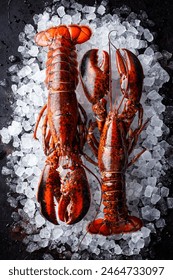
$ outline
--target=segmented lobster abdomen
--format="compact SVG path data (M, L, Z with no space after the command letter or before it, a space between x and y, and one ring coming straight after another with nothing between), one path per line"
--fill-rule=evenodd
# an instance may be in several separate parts
M125 178L124 174L120 173L115 173L105 172L104 177L103 179L102 177L102 202L104 206L104 210L103 210L105 218L108 222L112 222L116 223L120 222L125 221L128 215L128 210L126 204L126 199L125 182Z
M77 67L78 65L77 60L77 56L75 48L72 43L67 47L60 44L61 40L57 44L61 46L57 46L51 47L48 53L47 67L46 72L46 79L45 81L49 90L52 91L73 91L75 90L78 83L78 72Z

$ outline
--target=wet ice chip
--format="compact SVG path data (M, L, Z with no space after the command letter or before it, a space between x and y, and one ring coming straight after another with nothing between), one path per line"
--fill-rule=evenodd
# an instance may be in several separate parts
M145 77L143 83L144 81L144 86L152 86L154 84L155 78L156 77Z
M32 141L33 143L33 139L31 139L31 135L28 135L24 134L23 136L22 134L21 141L21 147L24 149L31 149L33 146Z
M25 195L29 198L31 199L35 197L35 192L30 188L26 188L25 191Z
M144 31L144 35L145 39L149 42L152 42L154 37L153 36L148 29L145 29Z
M72 22L75 24L79 24L81 19L81 13L80 12L76 13L76 14L72 16Z
M44 254L43 257L44 260L54 260L53 256L50 254Z
M149 185L148 185L145 190L144 195L147 197L151 197L152 193L154 189L155 188L151 186Z
M165 187L162 187L161 190L161 196L163 197L167 197L169 194L169 188Z
M145 244L144 239L140 238L137 242L136 244L136 248L140 249L144 247Z
M9 127L8 130L11 136L15 136L19 135L22 131L22 127L21 123L16 121L12 121L12 123Z
M167 201L168 208L173 208L173 198L169 197L168 196Z
M34 211L35 209L35 204L33 200L31 199L27 199L26 204L25 202L24 210L25 212Z
M43 238L50 238L50 231L46 228L44 228L40 230L40 237Z
M27 163L28 166L33 166L37 164L38 163L38 159L36 155L32 154L29 154L26 156L27 158L26 157Z
M94 20L96 18L96 14L94 13L89 13L91 14L87 14L86 17L87 20Z
M82 10L84 14L85 13L94 13L96 9L96 7L90 6L86 6L88 5L84 6Z
M126 30L126 27L124 25L120 25L116 28L118 36L122 35Z
M148 184L152 186L155 186L157 181L157 178L155 177L148 177Z
M163 123L163 121L156 115L154 115L151 119L150 124L153 126L162 127Z
M143 238L145 238L149 236L151 231L150 229L146 227L142 227L141 230L141 232L143 236Z
M30 24L26 24L24 28L24 32L27 34L35 33L34 32L34 27Z
M62 24L70 25L72 22L72 17L69 15L64 15L62 19Z
M45 69L41 70L42 71L39 70L32 75L31 78L32 79L38 84L43 83L46 77L46 73Z
M45 223L45 219L43 218L44 217L39 214L38 213L35 217L35 219L37 227L40 227L44 225Z
M62 228L57 226L57 227L54 228L52 232L52 239L55 240L59 238L63 233L63 232Z
M60 6L57 10L58 15L61 17L63 17L65 14L65 8L62 6Z
M16 74L20 77L18 78L23 78L29 75L30 73L31 75L32 69L31 71L31 66L30 68L27 64L27 66L25 66Z
M16 170L15 172L18 177L20 177L24 174L25 170L25 168L21 166L19 166Z
M152 204L156 204L160 199L161 198L160 195L154 194L153 194L151 198L151 202Z
M147 149L141 156L142 159L145 160L151 160L152 159L151 154Z
M38 47L33 45L29 51L28 52L31 56L36 57L37 57L38 53L39 52Z
M105 12L106 8L102 5L100 5L97 10L97 13L101 15L103 15Z
M0 130L1 139L4 144L8 144L9 143L11 139L11 135L9 133L8 129L4 127Z
M39 249L39 247L37 243L30 242L27 247L26 250L27 252L31 253Z
M5 176L12 174L12 170L8 168L5 166L3 166L2 169L1 173L3 174L1 175L7 175Z
M115 254L119 255L123 252L122 251L121 247L117 244L116 243L113 249Z
M157 228L161 228L165 226L166 224L164 219L163 218L159 218L161 219L157 220L155 224Z
M159 210L155 208L151 208L151 207L147 205L147 206L142 207L141 210L143 219L145 219L149 221L153 221L156 220L160 218L160 212Z
M132 233L132 237L131 240L135 243L142 237L142 233L139 231L137 232Z
M52 16L51 20L54 26L56 26L60 25L61 22L59 16L57 15L53 15L55 16Z

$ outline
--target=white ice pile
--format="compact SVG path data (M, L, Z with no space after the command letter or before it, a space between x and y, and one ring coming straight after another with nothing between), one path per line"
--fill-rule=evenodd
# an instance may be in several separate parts
M36 31L32 24L26 24L24 31L18 36L21 43L18 49L24 59L22 65L16 64L10 68L13 82L12 89L16 101L14 105L13 121L8 127L4 127L0 132L2 138L2 142L7 144L11 141L15 149L8 157L7 166L3 166L2 173L11 176L9 182L12 192L8 198L9 203L16 209L13 215L15 221L26 231L27 235L24 239L28 252L32 252L41 248L55 249L66 257L74 259L85 259L89 258L115 259L125 256L136 255L140 256L140 250L150 243L150 234L164 227L165 223L164 216L161 209L173 208L173 198L169 197L169 189L157 181L165 172L168 167L164 155L168 145L162 138L163 134L168 133L168 129L163 122L163 113L165 109L161 97L158 92L162 85L170 79L167 73L160 65L157 59L162 57L161 53L155 50L152 44L153 36L150 31L142 26L139 17L134 13L130 13L126 20L122 18L120 11L112 15L106 13L106 2L94 7L84 6L73 1L61 1L54 1L54 6L45 10L42 14L34 15L34 22L37 27ZM38 130L39 141L33 140L33 129L40 109L46 103L47 95L47 90L44 84L45 72L46 49L35 46L34 38L36 32L61 24L72 24L89 25L93 31L93 35L89 41L78 47L79 62L84 53L91 48L98 48L108 50L108 35L111 30L115 30L114 34L114 45L118 48L128 48L137 55L142 64L145 76L141 103L144 109L144 120L150 119L146 129L141 134L136 148L132 155L138 154L142 146L147 149L136 163L128 169L126 176L128 208L131 214L138 216L144 221L144 225L140 231L130 234L117 235L106 237L87 234L80 245L80 252L78 246L86 231L86 226L95 216L100 200L100 191L95 178L88 174L88 178L93 196L91 207L85 218L77 224L69 226L62 223L56 226L47 221L40 215L38 203L36 197L38 183L45 159L41 142L41 124ZM77 91L79 101L85 108L91 118L91 108L83 96L80 86ZM84 163L99 176L98 170L89 163ZM49 260L53 257L49 254L45 254L44 258ZM67 252L65 243L69 245L71 249ZM12 193L18 193L18 198L14 198ZM91 151L85 150L90 155Z

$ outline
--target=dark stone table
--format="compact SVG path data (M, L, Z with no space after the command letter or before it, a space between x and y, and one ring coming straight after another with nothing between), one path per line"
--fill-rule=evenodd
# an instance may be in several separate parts
M14 55L17 61L20 61L20 55L17 50L19 44L18 37L19 34L23 29L26 23L34 24L32 18L35 13L42 13L45 6L52 1L40 0L1 0L0 3L0 81L4 81L5 85L0 85L0 129L12 120L12 110L9 108L13 101L13 97L10 88L10 76L8 73L8 69L14 62L9 61L9 56ZM161 0L110 0L109 3L110 12L117 7L120 7L124 4L128 5L134 12L138 13L142 10L146 11L150 19L155 22L155 26L153 26L151 31L156 32L155 42L159 47L159 51L166 50L173 53L173 1L169 0L165 1ZM10 227L13 222L11 217L12 209L7 202L7 197L8 187L5 182L5 178L1 176L0 179L0 250L0 259L42 259L43 252L45 253L48 249L43 249L37 252L31 254L26 252L25 247L20 240L16 240L11 234ZM167 225L159 236L153 236L149 247L143 251L143 259L173 259L173 210L169 210L166 219ZM164 105L173 105L173 93L172 78L171 81L164 85L161 91L164 97ZM0 167L6 164L6 156L10 151L10 146L6 146L0 143ZM171 138L173 127L173 120L166 110L165 117L165 121L171 132L166 140L173 144L173 138ZM170 170L164 179L170 189L170 194L173 195L173 187L171 188L173 180L171 171ZM86 3L93 6L95 2L94 0L86 0L84 1L76 1L82 3ZM162 65L169 73L172 77L172 72L163 60ZM55 254L55 258L60 257Z

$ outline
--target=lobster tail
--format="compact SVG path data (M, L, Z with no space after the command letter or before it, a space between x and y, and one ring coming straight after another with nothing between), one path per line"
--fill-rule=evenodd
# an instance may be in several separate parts
M67 28L69 28L69 31L71 36L71 40L76 44L81 44L85 42L90 39L92 33L90 28L87 26L83 26L71 25Z
M45 31L42 31L37 34L35 38L37 45L42 46L50 46L54 40L61 38L63 38L73 43L73 45L77 44L81 44L85 42L90 39L92 33L89 27L85 26L71 25L68 26L64 25L59 25L61 26L53 27Z

